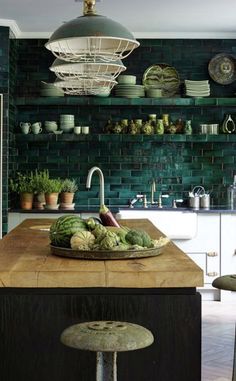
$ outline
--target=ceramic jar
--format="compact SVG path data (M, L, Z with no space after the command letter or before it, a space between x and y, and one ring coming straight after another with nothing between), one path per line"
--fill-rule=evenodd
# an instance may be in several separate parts
M153 128L149 121L148 121L142 126L142 130L141 130L143 134L149 135L153 134Z
M136 126L137 130L137 133L141 133L142 128L143 124L143 123L142 119L135 119L134 122Z
M169 118L169 114L163 114L162 116L164 128L165 133L167 130L168 132L169 124L170 126Z
M139 133L139 126L132 120L131 120L128 126L128 133L132 135L135 135Z
M157 122L156 130L156 134L160 135L164 134L164 128L163 119L158 119Z
M184 133L187 135L191 135L192 133L192 131L191 120L186 120L184 128Z

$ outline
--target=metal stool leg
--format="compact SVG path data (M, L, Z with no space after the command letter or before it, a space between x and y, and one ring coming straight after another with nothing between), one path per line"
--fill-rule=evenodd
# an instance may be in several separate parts
M117 356L117 352L97 352L97 360L96 377L96 381L117 381L117 362L116 364Z

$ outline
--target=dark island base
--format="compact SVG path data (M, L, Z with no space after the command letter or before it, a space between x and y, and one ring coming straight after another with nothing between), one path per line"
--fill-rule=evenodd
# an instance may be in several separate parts
M151 330L155 338L155 343L146 349L118 354L118 379L124 381L201 381L201 298L194 288L188 289L81 289L11 289L0 289L0 328L1 332L0 349L0 379L6 381L90 381L95 380L95 353L80 351L66 347L60 343L60 335L64 328L79 322L98 320L117 320L137 323Z

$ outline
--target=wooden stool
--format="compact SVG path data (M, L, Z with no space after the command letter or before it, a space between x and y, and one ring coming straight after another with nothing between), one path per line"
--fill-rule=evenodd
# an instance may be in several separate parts
M236 274L229 274L231 275L227 275L221 276L215 279L212 283L213 287L224 290L232 291L236 291ZM236 381L236 352L235 343L234 346L234 355L233 368L232 381Z
M61 342L67 346L83 350L87 350L97 352L96 381L117 381L117 368L116 364L117 356L117 352L130 351L146 347L152 344L154 340L152 333L144 327L134 324L125 322L113 321L94 321L74 325L67 328L61 333Z

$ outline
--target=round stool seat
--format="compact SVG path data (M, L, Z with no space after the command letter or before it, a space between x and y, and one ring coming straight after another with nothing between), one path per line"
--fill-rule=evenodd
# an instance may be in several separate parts
M61 333L61 342L67 346L83 350L86 350L98 352L115 352L130 351L146 347L152 344L154 340L152 333L147 329L141 326L131 323L115 321L95 321L91 322L87 322L74 325L67 328Z
M236 274L230 274L232 275L227 275L221 276L215 279L212 283L213 287L224 290L235 291L236 291Z

